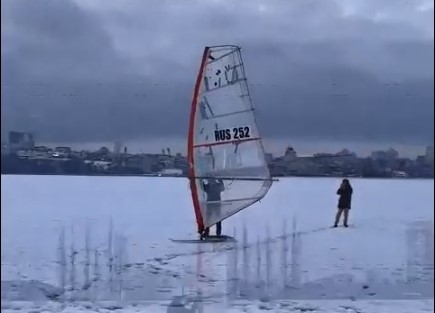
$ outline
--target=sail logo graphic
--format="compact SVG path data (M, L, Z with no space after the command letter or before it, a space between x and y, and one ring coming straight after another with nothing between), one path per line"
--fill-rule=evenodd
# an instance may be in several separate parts
M215 130L214 133L215 141L219 142L222 141L240 140L244 139L251 138L251 130L249 126L246 126L242 127L238 127Z
M236 82L240 79L240 76L237 68L240 67L237 65L233 66L229 65L225 65L223 71L218 68L215 69L211 68L207 70L210 71L214 74L211 76L205 76L204 81L206 90L208 91L212 89L219 88L232 84Z

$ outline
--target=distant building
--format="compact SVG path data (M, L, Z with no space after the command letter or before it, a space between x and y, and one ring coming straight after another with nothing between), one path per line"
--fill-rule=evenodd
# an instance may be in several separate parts
M355 154L357 153L351 152L347 149L346 148L342 150L335 154L337 155L335 156L348 157L354 158L358 156Z
M51 149L44 146L37 146L31 149L21 149L17 151L16 152L17 156L21 158L35 159L42 158L50 158L52 155L52 151Z
M98 154L102 156L106 156L110 154L110 152L108 148L104 146L102 147L98 150Z
M33 136L33 134L28 132L22 132L10 131L9 133L8 140L9 148L11 152L15 152L19 150L23 150L30 149L34 148L35 144Z
M56 146L54 153L53 151L53 156L56 157L69 157L71 155L72 151L73 150L69 147L58 146L57 148Z
M395 160L399 158L399 153L394 149L390 148L389 150L385 151L379 150L381 151L376 151L372 152L371 156L372 158L373 159L377 161L391 161Z
M433 145L431 146L427 146L426 149L425 155L426 161L427 163L432 164L433 164L434 160L434 147Z
M321 169L319 164L316 164L313 157L299 157L295 159L291 162L291 163L287 165L285 169L285 173L291 175L297 175L297 176L301 175L314 176L319 173L320 173Z
M115 141L114 146L114 153L115 155L119 155L121 153L122 145L121 141L117 140L119 141Z
M154 163L159 162L156 158L151 155L133 155L124 160L124 166L134 168L140 169L143 173L151 173L152 171L152 167Z
M357 161L358 157L355 153L351 152L347 149L344 149L334 154L332 153L317 153L313 155L317 159L325 159L331 162L334 161L340 162L344 162Z
M113 167L114 165L114 163L109 161L103 161L97 160L95 161L87 160L86 159L85 164L91 164L96 168L100 170L107 170Z
M420 155L418 156L417 156L416 160L416 164L419 166L425 166L426 164L426 157L421 155Z
M404 171L392 171L392 177L405 178L409 177L409 175Z
M292 146L288 146L286 149L284 156L284 161L289 162L289 161L293 161L297 159L297 154L295 150Z
M339 152L335 154L335 160L343 165L346 164L350 165L357 166L358 161L359 163L358 157L355 152L351 152L347 149L344 149Z

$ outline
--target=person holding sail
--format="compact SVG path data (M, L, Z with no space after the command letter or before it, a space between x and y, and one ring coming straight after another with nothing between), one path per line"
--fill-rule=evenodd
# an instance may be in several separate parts
M206 199L206 215L208 220L212 215L218 216L220 215L221 207L221 194L225 189L222 179L204 179L202 182L202 187L207 196ZM222 227L222 222L220 221L216 223L216 235L221 237ZM211 227L207 227L201 236L203 238L209 236L210 228Z

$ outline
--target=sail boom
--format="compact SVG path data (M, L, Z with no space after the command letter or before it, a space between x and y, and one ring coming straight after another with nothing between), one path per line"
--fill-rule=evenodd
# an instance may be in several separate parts
M252 138L241 140L240 139L236 140L225 141L219 142L205 143L194 145L194 148L207 147L211 147L221 145L227 145L240 144L246 142L258 140L261 140L261 138L257 137L259 138Z
M196 179L218 179L222 180L239 181L261 181L268 182L266 181L278 182L279 180L280 179L272 178L267 178L247 177L235 177L221 176L218 175L214 176L197 176L193 178Z
M205 203L209 204L218 203L224 203L222 204L228 203L239 202L254 201L258 201L260 197L250 197L248 198L242 198L230 199L218 201L208 201Z

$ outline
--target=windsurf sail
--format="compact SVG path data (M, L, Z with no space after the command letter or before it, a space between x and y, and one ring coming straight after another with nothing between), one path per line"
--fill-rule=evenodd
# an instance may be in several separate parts
M264 149L255 118L253 106L248 88L240 47L227 45L225 46L205 47L194 89L190 118L188 138L188 155L189 171L188 176L199 234L203 232L205 228L213 225L250 206L264 197L272 185L272 181L265 157ZM211 200L207 195L206 184L211 180L220 179L223 184L220 196Z

